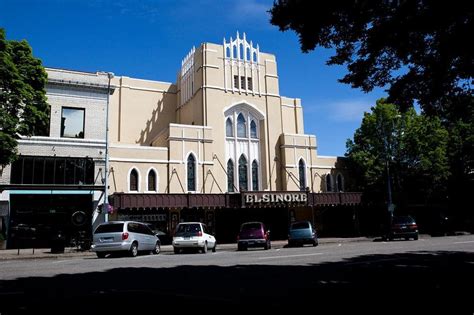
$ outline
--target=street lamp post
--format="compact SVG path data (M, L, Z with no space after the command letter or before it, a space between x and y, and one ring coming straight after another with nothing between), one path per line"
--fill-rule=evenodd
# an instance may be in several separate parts
M383 116L381 116L381 121L379 121L379 128L381 132L384 143L385 166L386 170L387 180L387 209L389 217L388 228L389 230L393 220L394 205L392 201L392 195L391 180L389 162L391 158L389 151L388 135L387 134L385 128L383 124ZM392 126L395 130L394 122L392 119ZM395 118L400 118L400 115L396 115ZM383 115L382 113L379 114Z
M109 141L108 137L109 129L109 110L110 90L111 80L115 75L111 72L107 72L108 79L107 98L106 109L105 136L106 140L105 155L105 170L104 174L105 178L104 183L104 201L103 205L104 217L104 222L108 222L108 212L109 208L108 195L108 181L109 159Z

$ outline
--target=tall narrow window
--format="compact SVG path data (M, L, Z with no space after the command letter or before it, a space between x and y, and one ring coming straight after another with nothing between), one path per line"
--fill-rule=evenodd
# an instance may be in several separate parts
M240 159L239 157L239 189L240 191L244 191L248 190L248 184L247 165L247 161L244 155L241 155Z
M258 186L259 181L258 174L258 164L256 160L255 159L252 163L252 190L254 191L258 191L259 189L259 184Z
M239 77L236 75L234 75L234 88L239 89Z
M84 121L85 109L81 108L72 108L62 107L61 128L61 137L74 138L84 138Z
M337 183L337 189L340 193L341 192L344 190L343 180L343 176L340 174L338 174L336 179Z
M234 164L232 160L230 158L227 163L227 178L228 192L234 192Z
M331 192L333 190L332 187L332 176L329 174L327 174L326 177L326 190L327 192Z
M250 126L250 130L251 138L255 138L254 139L258 138L257 133L257 126L254 120L252 120Z
M247 84L248 90L253 90L252 78L250 77L248 77L247 80Z
M196 191L196 176L195 172L196 172L195 158L193 154L190 154L187 160L187 190L190 191Z
M232 137L233 135L233 124L231 118L228 118L226 121L226 136L228 137Z
M148 191L156 191L156 174L154 170L150 170L148 174Z
M132 170L130 173L130 179L129 177L130 185L129 190L132 191L138 191L138 173L136 169L132 169Z
M306 187L306 168L303 159L300 159L299 162L299 185L300 191L305 191Z
M246 88L246 78L243 76L240 77L241 81L241 89L245 90Z
M237 136L240 137L247 137L247 130L246 121L243 115L241 113L238 115L237 122Z

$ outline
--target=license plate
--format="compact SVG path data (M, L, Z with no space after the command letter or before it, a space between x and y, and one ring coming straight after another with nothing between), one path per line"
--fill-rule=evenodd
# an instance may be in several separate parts
M103 238L102 237L101 242L113 242L113 237L109 237L107 238Z
M189 236L185 236L184 239L185 240L189 240L191 238Z

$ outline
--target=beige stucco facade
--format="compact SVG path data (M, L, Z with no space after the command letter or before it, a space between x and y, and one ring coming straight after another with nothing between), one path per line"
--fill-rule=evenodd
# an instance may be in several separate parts
M327 174L332 174L334 184L339 173L344 178L344 169L336 165L337 157L318 158L316 137L304 133L303 110L301 99L281 96L279 90L279 81L276 57L269 53L260 52L260 48L247 40L245 36L219 44L205 43L191 50L184 58L175 83L151 81L119 76L112 79L112 84L115 88L110 98L109 134L110 152L110 192L148 192L149 171L154 170L158 184L154 187L158 193L223 193L231 191L248 190L290 191L299 190L302 185L313 192L327 191L325 180ZM195 178L194 189L188 187L188 159L191 154L194 158ZM130 187L130 174L134 168L138 175L138 187ZM228 180L233 168L233 190ZM227 120L230 120L232 131L227 130ZM239 178L239 171L241 176L246 173L246 178ZM331 190L337 191L335 183ZM238 168L245 163L246 167ZM242 186L242 181L248 182Z

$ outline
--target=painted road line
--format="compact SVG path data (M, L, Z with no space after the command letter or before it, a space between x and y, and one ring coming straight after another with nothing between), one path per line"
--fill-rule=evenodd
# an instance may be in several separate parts
M259 260L274 259L288 258L299 257L305 257L310 256L323 255L323 253L313 253L311 254L307 254L289 255L281 255L277 256L263 257L258 257Z

